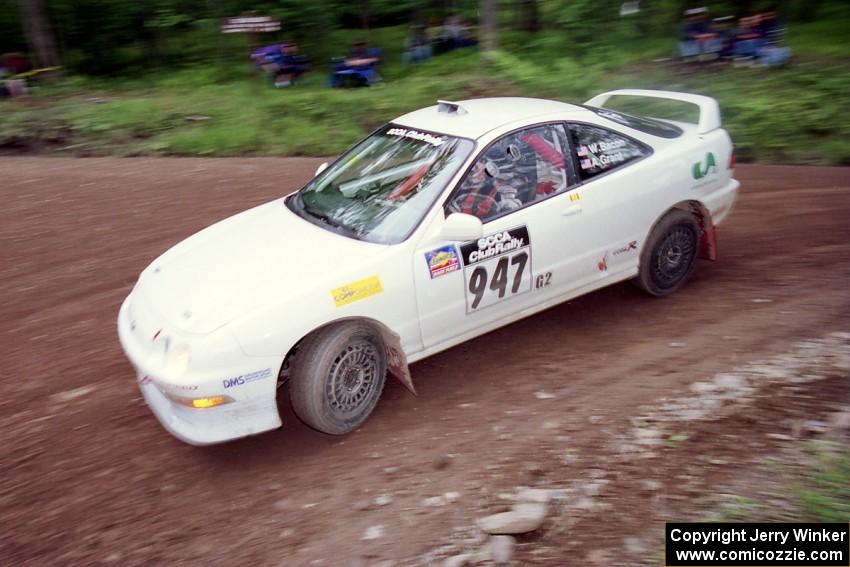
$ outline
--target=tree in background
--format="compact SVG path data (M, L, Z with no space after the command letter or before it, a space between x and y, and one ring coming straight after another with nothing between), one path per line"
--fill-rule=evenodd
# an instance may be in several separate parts
M515 27L519 30L529 32L536 32L540 30L540 23L539 6L537 0L515 0Z
M51 67L59 65L59 59L56 42L46 9L41 0L21 0L22 20L24 31L30 51L35 56L37 64L42 67Z
M482 50L499 49L499 20L527 33L523 40L539 51L563 52L564 48L579 57L595 52L599 47L616 49L623 38L643 37L674 38L685 8L706 5L714 16L731 14L740 17L776 4L784 22L809 21L844 7L847 0L640 0L640 12L621 19L619 13L623 0L312 0L146 0L134 2L111 0L0 0L0 52L29 50L32 61L42 66L60 64L72 70L88 74L137 73L166 67L199 65L215 61L244 63L244 38L220 36L220 19L252 12L281 19L282 32L262 39L272 42L292 38L317 61L336 54L347 46L332 45L326 40L335 28L358 29L363 36L369 28L378 39L384 35L374 30L390 26L407 26L415 20L421 24L440 25L448 16L459 15L470 21L478 17ZM516 37L504 35L500 42L516 41Z
M498 0L480 0L480 42L481 46L484 51L492 51L498 49Z

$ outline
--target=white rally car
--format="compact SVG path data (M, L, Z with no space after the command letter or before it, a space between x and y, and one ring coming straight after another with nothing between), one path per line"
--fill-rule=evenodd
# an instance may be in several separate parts
M177 244L148 266L121 307L118 319L120 343L135 368L144 398L164 427L179 439L197 445L217 443L274 429L281 425L276 399L277 387L286 383L295 414L311 427L329 434L349 433L366 419L377 403L389 372L413 390L408 364L559 303L628 278L653 295L663 296L679 288L692 272L697 257L716 258L715 228L728 214L737 195L732 142L722 126L717 102L709 97L661 91L625 90L602 94L581 105L526 98L498 98L440 103L399 117L362 140L295 193L228 218ZM641 102L678 101L699 111L694 124L610 111L612 101L625 99Z

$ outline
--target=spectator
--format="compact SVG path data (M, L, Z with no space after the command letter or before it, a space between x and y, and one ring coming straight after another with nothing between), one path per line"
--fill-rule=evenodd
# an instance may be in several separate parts
M282 43L268 46L255 50L251 55L251 59L257 68L267 73L274 81L276 87L285 87L294 84L296 79L309 69L309 58L299 54L297 45L290 40Z
M403 58L405 64L413 64L425 61L432 56L432 49L431 42L426 29L421 24L412 26L406 42L406 48Z
M345 59L332 59L331 64L331 75L328 82L331 87L341 87L346 84L369 85L380 80L377 68L381 59L381 52L379 48L371 48L362 40L358 40L349 51Z
M778 18L775 10L770 10L760 14L759 17L758 31L761 41L757 55L757 59L759 63L765 66L776 66L784 63L790 58L792 53L790 49L782 45L784 33L784 28Z
M439 48L437 52L446 52L455 49L473 46L477 45L477 41L472 34L470 28L464 19L459 16L450 16L446 20L442 28L438 41Z
M254 64L256 68L273 74L277 67L276 60L279 56L282 48L282 44L275 44L254 50L250 55L250 59Z
M737 33L735 37L735 45L734 52L736 62L749 61L755 60L758 56L759 51L763 45L763 39L759 32L760 16L754 16L744 17L739 20L739 25Z
M275 74L275 86L279 88L294 85L297 78L307 71L308 67L308 61L306 57L298 54L298 46L292 41L281 44L278 56L275 61L276 65Z
M6 69L9 75L15 75L27 72L32 69L31 65L27 59L23 54L16 52L4 54L0 60L0 66Z
M720 51L723 43L710 28L707 21L707 8L701 7L687 10L684 12L685 19L680 28L679 39L679 53L681 58L687 60L701 58L705 55L717 55Z
M735 50L735 38L736 32L733 27L734 21L734 16L730 15L716 18L712 22L712 30L716 35L719 47L718 55L720 59L726 60L730 60L734 58Z
M362 40L358 40L349 51L346 57L345 62L346 67L350 68L368 68L379 64L380 58L375 50L369 48L366 42Z

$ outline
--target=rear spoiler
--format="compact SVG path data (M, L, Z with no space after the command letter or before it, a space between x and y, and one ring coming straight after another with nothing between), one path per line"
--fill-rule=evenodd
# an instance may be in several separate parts
M697 129L698 134L702 135L717 129L721 127L721 118L719 104L715 99L701 95L668 91L637 89L623 89L602 93L585 102L585 105L602 108L611 96L627 96L656 98L680 101L693 104L699 107L700 114Z

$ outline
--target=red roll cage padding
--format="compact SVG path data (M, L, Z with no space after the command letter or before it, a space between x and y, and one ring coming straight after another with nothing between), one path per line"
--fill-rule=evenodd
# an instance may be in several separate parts
M430 164L426 164L417 169L411 176L401 183L387 196L386 200L390 201L394 201L408 194L421 180L430 167Z
M542 158L554 166L558 169L562 170L566 170L565 158L560 152L551 146L536 133L526 133L519 138L530 147Z
M495 201L495 197L497 190L494 182L487 193L471 191L464 200L462 206L462 212L468 214L472 214L480 218L484 218L490 211ZM481 199L476 208L476 200L483 196L488 198Z
M555 192L555 183L551 181L544 181L537 184L536 194L539 196L546 196L551 194Z

